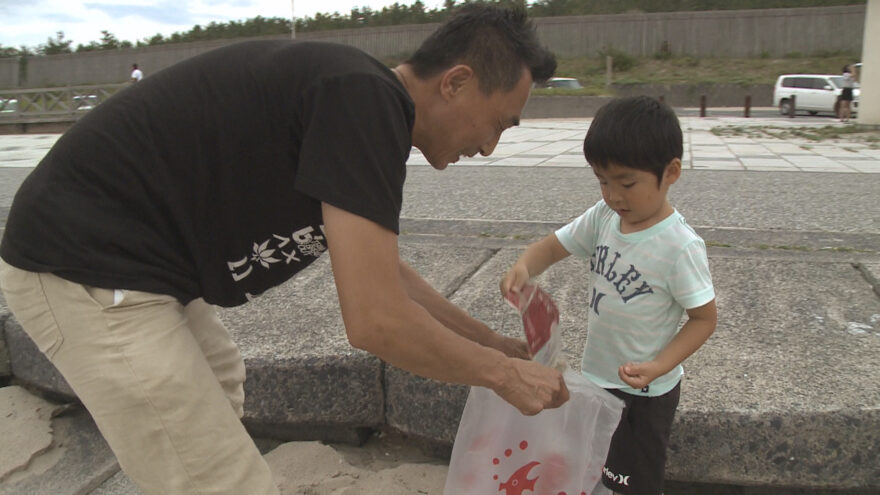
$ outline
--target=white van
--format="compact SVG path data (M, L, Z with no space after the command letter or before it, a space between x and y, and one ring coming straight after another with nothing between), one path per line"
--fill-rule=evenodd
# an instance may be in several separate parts
M837 98L842 92L842 85L843 77L839 75L794 74L780 75L774 87L773 105L778 107L781 114L786 115L790 112L792 101L792 96L796 96L795 101L796 110L802 110L814 115L820 112L826 112L836 115ZM852 113L857 113L860 89L858 83L854 85L853 94Z

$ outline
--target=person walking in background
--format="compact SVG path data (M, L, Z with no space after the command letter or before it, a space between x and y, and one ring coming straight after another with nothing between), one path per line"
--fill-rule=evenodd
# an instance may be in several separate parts
M193 57L154 74L94 108L64 134L20 187L10 210L0 250L0 283L9 308L34 342L62 374L93 417L126 474L147 494L218 493L261 495L279 493L268 467L242 424L245 372L243 359L212 305L237 306L292 277L328 251L348 342L397 367L437 380L488 387L527 415L563 404L569 396L560 372L529 360L525 341L499 335L445 298L399 257L398 238L406 165L412 147L418 148L433 167L441 171L464 156L491 155L503 131L518 124L533 82L546 80L556 71L555 57L538 43L535 28L523 9L471 4L462 8L427 39L410 58L392 70L357 48L333 43L283 40L246 41Z
M838 111L839 115L838 116L841 122L848 122L851 117L852 110L851 108L852 102L854 98L853 94L853 90L858 79L855 66L853 65L847 65L843 67L842 74L842 90L840 98L840 103Z
M683 361L704 344L716 327L715 295L704 242L667 201L668 189L680 178L683 141L678 119L669 107L646 96L614 100L599 109L585 137L583 151L599 183L603 198L573 221L527 248L499 283L503 295L520 290L527 281L572 254L589 261L589 315L581 371L589 380L623 400L626 405L612 440L602 475L604 485L618 494L659 495L663 487L667 447L673 418L679 401ZM684 310L689 318L679 330Z
M142 71L138 68L138 64L132 64L132 70L130 76L130 82L134 83L142 81L143 76Z

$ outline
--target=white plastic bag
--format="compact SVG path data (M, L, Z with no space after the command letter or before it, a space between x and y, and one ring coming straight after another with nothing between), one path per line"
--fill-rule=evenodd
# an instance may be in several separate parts
M534 416L525 416L488 388L471 387L456 437L443 495L522 495L590 495L600 482L601 470L606 458L611 438L618 424L623 408L623 402L591 382L578 372L569 370L563 374L571 399L559 408L545 410Z

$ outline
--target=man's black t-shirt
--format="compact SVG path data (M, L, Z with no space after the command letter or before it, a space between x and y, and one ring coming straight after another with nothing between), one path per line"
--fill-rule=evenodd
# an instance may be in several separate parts
M252 41L221 48L180 63L128 87L88 113L63 136L20 187L10 212L0 254L9 264L29 271L54 273L63 278L95 287L138 290L172 295L184 303L198 297L222 306L234 306L284 281L316 259L326 249L321 210L322 201L367 218L397 233L405 172L415 114L413 103L391 70L357 49L329 43L281 41Z

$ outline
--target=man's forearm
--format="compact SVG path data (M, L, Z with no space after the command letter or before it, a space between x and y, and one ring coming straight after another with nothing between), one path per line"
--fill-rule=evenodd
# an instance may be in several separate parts
M487 325L472 317L466 312L451 302L427 283L418 273L402 260L400 266L401 274L407 293L412 299L423 307L440 323L464 337L483 345L489 345L489 341L495 334Z

